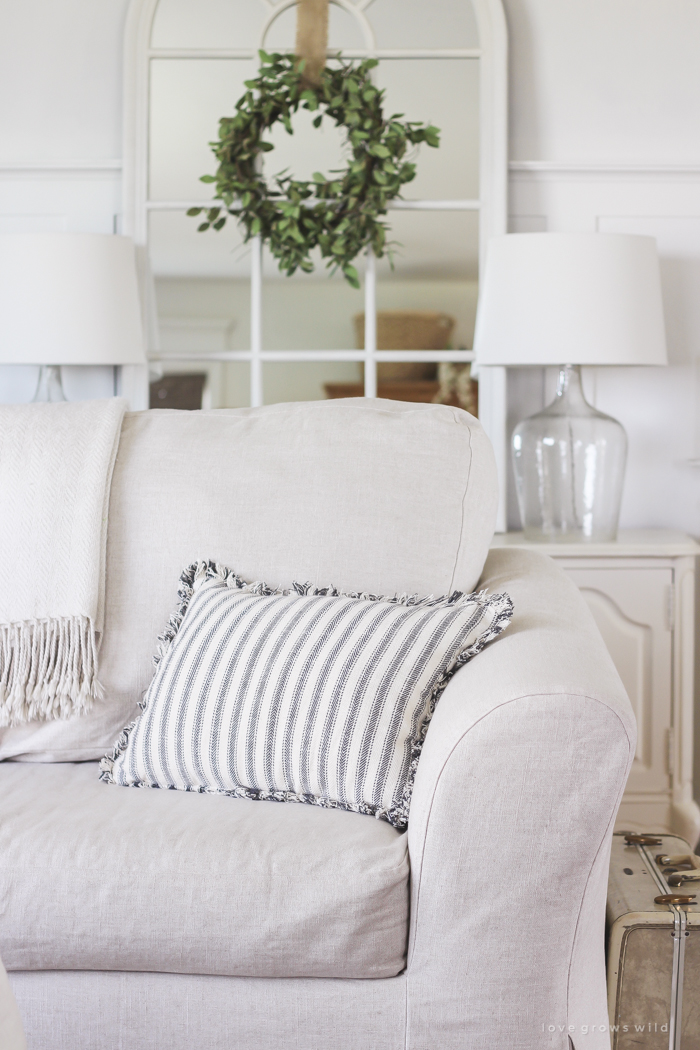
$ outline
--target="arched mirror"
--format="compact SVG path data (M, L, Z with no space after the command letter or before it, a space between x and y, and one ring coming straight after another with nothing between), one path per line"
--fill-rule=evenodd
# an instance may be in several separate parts
M126 42L125 230L148 250L161 343L151 347L151 363L164 374L155 395L170 405L176 385L204 398L204 406L223 407L374 392L385 393L391 376L414 376L412 399L434 399L438 357L461 365L470 360L481 253L489 235L505 231L506 139L506 37L500 0L333 0L329 18L329 57L376 57L375 83L386 90L386 109L410 120L431 122L441 129L440 148L418 148L417 175L388 214L396 249L394 259L357 259L363 287L356 291L339 275L330 277L319 258L311 275L281 276L274 259L254 241L245 243L233 219L219 232L200 233L187 208L212 200L211 187L199 180L217 166L208 143L217 137L219 117L229 115L259 66L257 50L290 51L294 48L296 8L290 0L131 0ZM319 131L311 126L311 114L298 112L292 137L277 126L270 137L275 149L265 155L266 174L287 168L299 179L343 165L344 138L327 120ZM376 345L365 339L359 316L373 310L392 313ZM423 314L428 327L407 336L425 350L405 352L405 326ZM431 323L451 327L442 344L431 342Z

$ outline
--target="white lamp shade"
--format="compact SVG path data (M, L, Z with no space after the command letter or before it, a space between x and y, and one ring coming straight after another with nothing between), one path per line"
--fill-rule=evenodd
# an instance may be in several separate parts
M494 237L489 243L478 308L474 347L478 363L485 365L665 365L667 361L659 266L654 237L601 233L586 234L534 233Z
M33 233L0 235L0 363L47 365L98 365L143 364L145 359L134 244L129 238L102 234Z

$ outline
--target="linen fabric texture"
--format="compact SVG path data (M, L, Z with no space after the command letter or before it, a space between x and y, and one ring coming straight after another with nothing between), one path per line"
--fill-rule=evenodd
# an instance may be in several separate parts
M103 695L97 676L98 633L103 629L107 516L111 480L126 402L116 398L72 403L0 406L0 610L0 726L15 726L35 720L66 719L89 710L94 699Z
M53 762L99 760L138 713L138 706L151 680L154 642L173 609L173 586L184 566L203 556L234 567L248 580L271 579L288 588L294 579L333 582L338 587L390 595L400 590L423 595L475 590L494 529L498 493L493 453L479 421L456 407L372 399L350 399L186 413L161 409L125 414L111 487L108 536L104 628L99 654L99 679L105 690L105 702L95 703L89 714L62 721L37 721L0 730L0 759Z
M22 1024L15 999L8 981L2 961L0 961L0 1032L3 1038L3 1050L26 1050L26 1042L22 1028Z
M224 793L237 797L307 803L376 816L401 829L407 826L413 782L427 728L440 695L454 673L508 625L513 605L507 594L464 594L457 592L439 598L402 595L391 598L295 584L290 590L274 590L262 583L247 583L231 570L211 562L198 562L187 568L180 579L180 605L162 637L156 673L143 701L143 715L124 730L112 754L101 761L101 777L112 784Z
M379 978L397 975L406 966L410 874L407 837L385 822L355 814L305 805L279 806L192 792L108 789L98 778L98 763L7 763L0 763L0 955L8 971L90 970L182 973L250 977ZM207 1040L194 1038L189 1047L208 1047ZM100 1039L89 1044L92 1050L104 1045ZM140 1048L140 1038L123 1044Z

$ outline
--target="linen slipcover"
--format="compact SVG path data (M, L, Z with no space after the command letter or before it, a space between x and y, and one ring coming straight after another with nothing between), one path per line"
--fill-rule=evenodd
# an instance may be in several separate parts
M174 606L177 581L184 566L201 557L232 566L247 580L271 580L286 588L296 579L382 594L405 592L427 595L474 590L493 533L498 495L493 451L477 419L450 406L358 399L272 405L257 409L186 412L159 410L126 414L112 481L108 528L105 633L99 657L99 675L107 696L86 718L0 730L0 760L16 756L27 760L66 761L99 759L113 744L121 729L138 714L137 704L150 681L156 639Z
M34 1048L41 1050L406 1050L406 975L374 981L303 978L293 979L236 978L178 974L65 971L38 972L22 971L8 974ZM425 1050L437 1050L435 1042L423 1045Z
M404 968L408 926L409 867L406 838L385 822L352 813L163 790L119 790L99 782L96 763L52 764L0 763L0 954L8 970L114 970L275 977L380 978L394 976Z
M574 1025L576 1049L609 1050L604 957L604 916L609 848L614 819L635 749L634 717L620 680L581 593L550 559L523 550L495 550L487 560L481 585L511 593L516 608L513 623L502 639L461 670L449 684L434 717L419 766L407 839L411 866L410 934L406 969L396 977L368 981L296 978L265 979L128 972L9 971L32 1050L95 1050L96 1041L105 1050L205 1047L209 1050L377 1050L569 1050L567 1025ZM557 1028L543 1037L543 1024Z
M26 1050L26 1043L16 1002L3 965L0 959L0 1032L3 1050Z

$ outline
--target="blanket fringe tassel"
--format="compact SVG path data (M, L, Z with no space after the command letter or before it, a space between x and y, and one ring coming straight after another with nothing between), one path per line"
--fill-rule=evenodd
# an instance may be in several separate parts
M77 616L42 620L25 621L0 625L0 727L14 726L37 720L64 719L87 712L95 699L103 699L103 690L97 679L97 648L94 628L90 617Z

